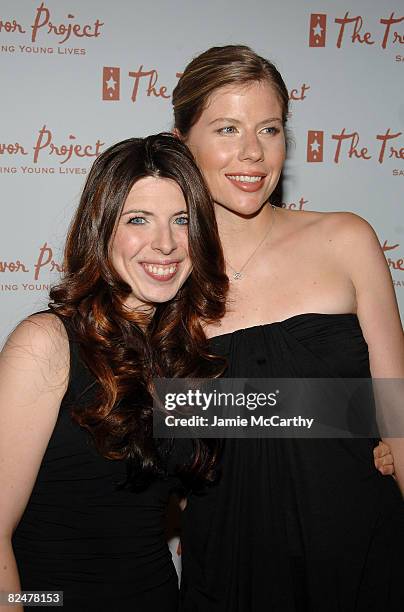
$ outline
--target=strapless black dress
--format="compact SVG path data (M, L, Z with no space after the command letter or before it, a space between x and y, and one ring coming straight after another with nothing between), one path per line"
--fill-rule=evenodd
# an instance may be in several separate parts
M183 518L181 611L189 612L404 612L404 509L401 495L393 478L383 476L374 468L373 455L374 439L226 439L224 443L220 478L217 484L190 494ZM368 350L356 314L301 314L280 322L240 330L211 339L211 347L228 359L227 377L370 377Z

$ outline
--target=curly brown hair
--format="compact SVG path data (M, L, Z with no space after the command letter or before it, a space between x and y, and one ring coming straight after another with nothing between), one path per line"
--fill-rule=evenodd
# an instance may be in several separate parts
M208 190L188 148L171 134L159 134L143 138L132 138L114 145L100 155L91 168L76 212L67 236L64 259L65 274L61 282L51 290L49 307L51 311L66 320L79 346L82 359L98 383L96 397L90 404L72 407L72 418L90 431L100 452L109 459L130 459L143 474L160 474L162 470L157 444L153 438L152 377L158 375L177 377L217 377L223 372L224 363L210 352L202 325L217 321L224 315L228 281L213 208ZM173 300L156 306L154 314L128 309L124 304L132 289L118 275L111 264L110 249L116 226L128 194L136 181L148 176L167 178L177 182L184 195L189 215L188 238L193 271ZM215 445L196 441L192 471L209 479L216 454Z

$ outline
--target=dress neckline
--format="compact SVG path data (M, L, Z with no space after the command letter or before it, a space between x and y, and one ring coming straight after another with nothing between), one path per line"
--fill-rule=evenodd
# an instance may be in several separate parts
M238 329L228 332L214 336L208 338L208 342L216 339L225 337L252 330L267 328L274 326L280 326L301 318L306 317L341 317L352 318L358 321L357 313L327 313L308 312L297 314L282 320L259 324L252 326Z

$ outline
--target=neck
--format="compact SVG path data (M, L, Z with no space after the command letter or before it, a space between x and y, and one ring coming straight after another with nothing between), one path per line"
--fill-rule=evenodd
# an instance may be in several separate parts
M229 210L220 205L215 204L215 210L219 233L225 258L228 257L230 261L241 262L250 254L252 250L263 237L273 221L272 215L274 214L271 205L268 203L263 205L259 211L253 215L249 216L240 215Z

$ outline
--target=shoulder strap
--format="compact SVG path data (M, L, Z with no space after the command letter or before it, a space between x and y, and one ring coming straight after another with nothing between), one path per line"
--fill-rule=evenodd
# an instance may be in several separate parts
M80 347L73 327L69 318L52 311L59 319L62 323L66 331L69 342L70 357L69 380L68 387L64 398L63 403L71 406L72 402L76 403L85 394L94 387L96 381L94 376L89 370L83 361L80 352Z

